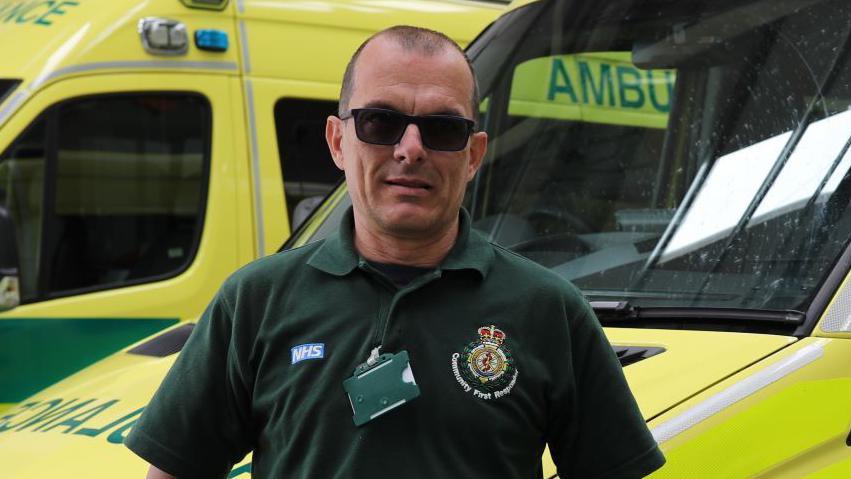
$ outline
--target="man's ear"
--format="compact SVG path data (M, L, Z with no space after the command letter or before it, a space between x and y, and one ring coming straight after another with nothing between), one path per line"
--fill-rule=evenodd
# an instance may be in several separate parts
M344 121L333 115L327 118L325 134L327 143L333 160L338 169L344 170L344 162L342 150L343 132L345 125Z
M467 181L472 180L478 170L481 166L482 162L487 150L487 132L476 132L471 135L470 142L470 161L468 165L468 174Z

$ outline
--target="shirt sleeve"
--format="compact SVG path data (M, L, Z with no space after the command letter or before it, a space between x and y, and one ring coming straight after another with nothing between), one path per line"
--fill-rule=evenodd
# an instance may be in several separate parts
M572 314L576 320L568 323L569 348L564 348L562 361L569 366L563 369L564 382L555 387L549 424L548 439L551 453L562 479L585 478L638 478L646 476L663 465L665 459L649 431L626 381L619 362L590 306L582 300L579 306L565 306L565 315Z
M233 310L227 302L223 288L206 309L179 356L124 443L132 451L163 471L182 478L224 478L234 464L240 461L251 449L249 431L250 412L249 387L239 363L234 342Z

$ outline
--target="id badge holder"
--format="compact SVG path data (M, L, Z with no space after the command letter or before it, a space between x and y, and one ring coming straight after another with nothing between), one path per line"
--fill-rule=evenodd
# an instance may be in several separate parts
M407 351L402 351L395 354L381 354L376 360L365 363L357 367L352 376L343 382L343 387L347 394L354 413L353 419L356 426L360 426L392 410L402 406L420 395L420 391L414 379Z

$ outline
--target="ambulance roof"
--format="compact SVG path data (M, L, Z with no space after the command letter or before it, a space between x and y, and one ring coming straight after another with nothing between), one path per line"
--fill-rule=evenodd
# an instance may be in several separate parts
M57 79L72 75L117 71L147 71L183 69L216 71L224 74L280 77L339 83L346 60L364 37L374 31L395 24L413 24L439 29L465 45L503 11L506 7L482 2L443 0L361 0L285 1L231 0L222 11L189 8L179 0L80 0L47 2L32 0L0 0L0 80L21 80L20 87L31 93ZM162 18L182 22L186 28L189 46L185 54L167 56L150 54L143 46L138 26L143 18ZM201 51L193 43L195 32L204 29L219 30L227 35L229 46L226 52Z

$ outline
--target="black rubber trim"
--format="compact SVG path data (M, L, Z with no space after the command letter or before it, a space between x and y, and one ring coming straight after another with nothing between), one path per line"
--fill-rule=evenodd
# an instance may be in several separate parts
M810 336L823 315L834 296L839 292L842 283L851 269L851 243L849 243L834 265L827 277L817 291L812 301L806 311L805 321L800 325L794 333L795 337L803 337Z
M313 210L290 235L278 249L277 253L291 248L301 237L308 224L311 223L312 218L317 215L321 211L325 211L325 207L328 203L330 197L336 193L341 186L345 184L345 178L341 177L333 188L329 191L318 205ZM336 204L334 208L339 207Z
M622 346L613 346L613 350L614 350L622 367L624 367L664 352L665 348L655 347L644 347Z
M172 329L149 340L127 351L130 354L157 357L166 357L180 352L188 339L194 327L194 323L189 323Z
M17 86L21 84L21 81L17 79L0 79L0 104L2 104L11 94Z
M846 445L849 447L851 447L851 431L849 431L849 434L847 438L846 439Z

